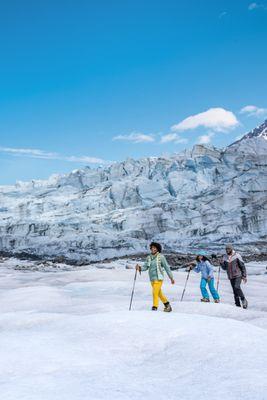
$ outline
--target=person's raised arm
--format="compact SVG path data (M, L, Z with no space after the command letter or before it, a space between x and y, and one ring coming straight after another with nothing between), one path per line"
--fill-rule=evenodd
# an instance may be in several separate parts
M195 264L191 264L190 269L197 273L201 272L200 271L200 267L199 263Z
M220 263L220 265L223 270L227 270L227 263L225 259L223 258L221 258Z
M138 264L137 263L136 268L139 272L148 270L149 266L148 257L147 258L143 265L142 266Z

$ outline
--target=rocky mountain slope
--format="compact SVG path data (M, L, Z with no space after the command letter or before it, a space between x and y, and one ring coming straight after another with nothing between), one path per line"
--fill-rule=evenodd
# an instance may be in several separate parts
M54 175L46 181L19 182L14 186L0 186L0 250L16 253L24 252L41 256L55 257L62 255L69 259L90 261L144 252L150 239L162 241L167 251L186 251L193 248L205 246L219 248L227 241L233 241L241 247L250 245L259 253L266 243L267 226L267 142L266 138L267 120L262 125L246 135L240 140L222 150L201 145L194 146L192 150L188 150L170 157L148 158L136 160L128 159L105 168L92 169L88 167L74 171L67 175Z

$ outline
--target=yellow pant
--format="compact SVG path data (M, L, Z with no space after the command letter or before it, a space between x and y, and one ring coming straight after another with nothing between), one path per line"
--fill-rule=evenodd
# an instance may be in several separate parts
M164 303L168 302L167 298L163 294L161 289L163 282L164 281L160 280L158 281L152 281L151 283L152 287L153 301L153 305L154 307L158 307L159 303L159 299Z

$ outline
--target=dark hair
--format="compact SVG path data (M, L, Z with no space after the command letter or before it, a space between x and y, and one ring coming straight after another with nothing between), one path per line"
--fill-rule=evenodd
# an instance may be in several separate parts
M150 250L152 246L157 248L158 252L161 253L162 249L162 248L161 244L160 244L156 242L151 242L150 245Z
M203 255L202 258L203 261L210 261L208 257L207 259L207 257ZM200 262L199 256L200 258L199 254L196 258L196 261L199 262Z

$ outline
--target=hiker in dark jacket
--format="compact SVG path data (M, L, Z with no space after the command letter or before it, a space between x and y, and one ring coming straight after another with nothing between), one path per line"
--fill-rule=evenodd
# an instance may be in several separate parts
M240 254L234 250L232 245L228 244L226 247L226 253L223 257L222 261L220 263L222 268L227 271L227 274L232 286L236 306L241 307L242 302L243 309L248 307L248 303L240 286L241 286L242 279L245 284L247 282L247 278L246 269L244 262Z

